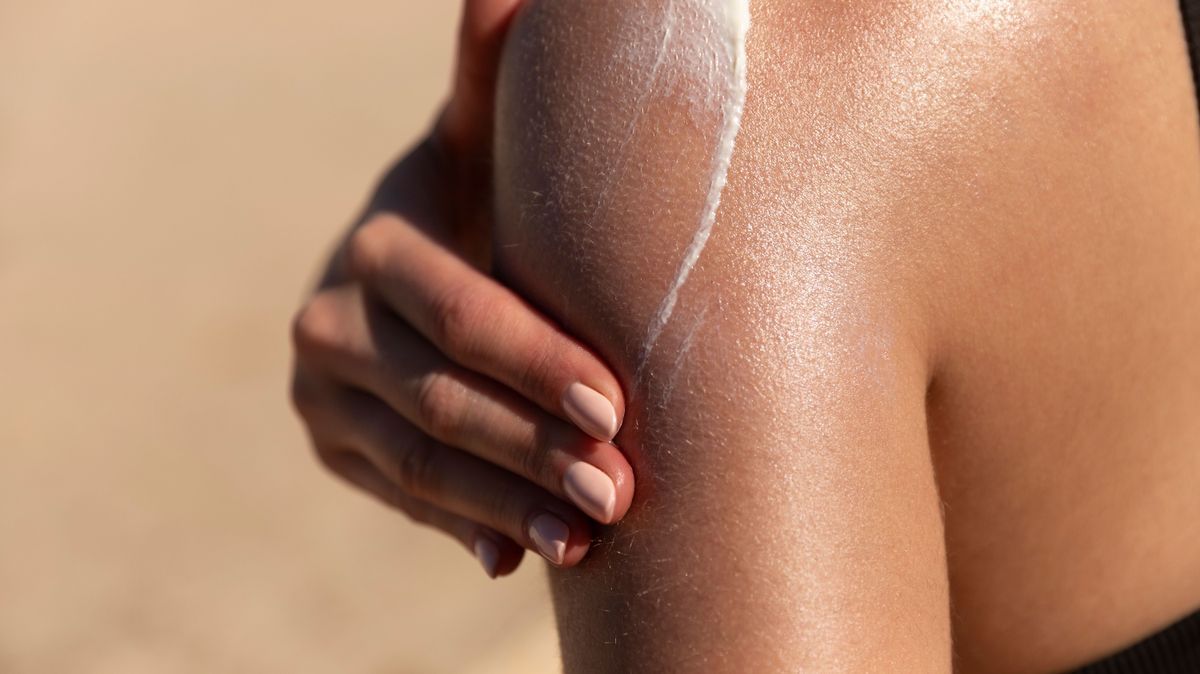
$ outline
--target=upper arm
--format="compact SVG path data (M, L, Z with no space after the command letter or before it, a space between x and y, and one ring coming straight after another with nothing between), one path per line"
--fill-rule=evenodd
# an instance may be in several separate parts
M723 114L706 86L723 64L704 61L704 44L686 44L690 31L705 31L702 0L535 2L516 22L501 76L497 161L497 261L501 274L606 357L623 380L630 402L619 443L638 471L637 501L624 522L608 529L582 566L552 576L568 671L950 670L948 593L939 503L929 456L924 407L929 371L916 266L897 246L905 227L862 162L903 159L854 136L854 112L836 90L863 81L854 61L818 60L819 46L796 47L793 22L771 3L756 3L748 45L749 93L732 163L712 232L678 283L712 189L713 154L720 145ZM801 31L816 38L830 17L814 10ZM665 297L675 290L678 296L664 318ZM802 69L829 81L806 81ZM788 94L801 81L812 90Z

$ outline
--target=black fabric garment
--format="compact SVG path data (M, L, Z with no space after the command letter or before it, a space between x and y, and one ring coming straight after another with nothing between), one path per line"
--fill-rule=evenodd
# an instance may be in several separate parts
M1117 653L1077 670L1074 674L1200 674L1200 609L1168 627Z
M1199 103L1200 103L1200 0L1179 0L1186 38L1191 59L1193 80Z

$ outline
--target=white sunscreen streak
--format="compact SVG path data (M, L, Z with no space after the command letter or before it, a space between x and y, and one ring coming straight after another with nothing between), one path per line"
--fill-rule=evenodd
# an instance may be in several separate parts
M698 227L680 263L674 278L648 329L635 379L640 382L642 371L658 340L672 316L681 290L706 246L717 216L742 119L748 86L747 77L746 38L750 22L749 0L707 0L708 7L725 33L723 42L731 73L724 83L726 90L722 107L722 127L714 155L709 188Z

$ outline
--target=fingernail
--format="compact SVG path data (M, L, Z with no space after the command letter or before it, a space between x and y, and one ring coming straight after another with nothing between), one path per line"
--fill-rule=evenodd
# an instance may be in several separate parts
M541 514L532 520L529 527L529 534L539 552L548 560L557 565L561 565L565 557L565 550L569 534L569 530L566 524L554 516L547 514Z
M563 395L562 402L565 412L580 429L598 440L609 441L616 435L618 429L615 409L611 402L599 392L575 381L568 387Z
M593 465L581 461L573 464L564 472L563 488L573 503L590 516L602 523L610 523L615 509L616 495L615 484L608 475Z
M494 579L496 576L496 572L499 559L499 550L497 544L482 536L476 538L473 548L475 555L489 577Z

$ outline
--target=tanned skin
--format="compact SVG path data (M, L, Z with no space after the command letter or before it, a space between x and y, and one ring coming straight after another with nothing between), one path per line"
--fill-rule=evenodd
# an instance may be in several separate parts
M678 121L671 103L651 104L620 171L582 160L608 137L588 132L626 118L622 108L579 105L580 83L593 77L614 96L647 65L613 57L620 24L612 0L534 0L514 23L501 71L496 144L496 264L506 282L591 347L613 368L629 400L617 445L629 456L639 484L625 521L605 529L581 565L550 574L568 672L867 671L1052 672L1082 665L1129 645L1200 606L1200 130L1177 7L1171 0L1076 2L806 2L755 0L748 44L750 96L714 232L655 350L641 363L646 327L697 223L684 204L701 179L712 136ZM601 191L612 206L597 214L591 207Z

